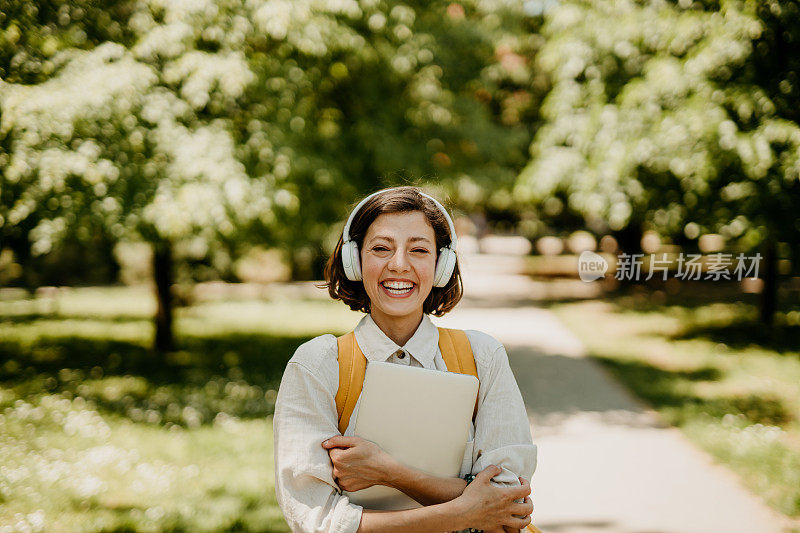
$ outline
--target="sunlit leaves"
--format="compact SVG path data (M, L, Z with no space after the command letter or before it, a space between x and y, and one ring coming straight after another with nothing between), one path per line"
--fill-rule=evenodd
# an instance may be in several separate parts
M539 47L518 5L496 2L382 4L378 2L343 0L213 0L191 1L138 0L127 3L118 42L101 42L103 33L86 26L91 37L81 51L63 40L52 52L50 73L34 85L4 85L0 102L3 108L0 153L2 207L0 232L30 237L35 253L48 253L64 235L86 233L81 227L101 226L117 239L170 240L230 244L254 242L320 252L325 230L340 218L353 197L398 173L435 181L479 184L478 194L455 195L467 205L489 198L508 206L508 186L523 163L531 126L527 121L539 98L527 86L533 68L526 58ZM30 20L19 30L32 39L51 30Z
M750 72L756 61L755 44L767 27L740 3L723 1L717 10L685 9L670 3L655 1L566 2L549 13L539 64L548 72L554 84L541 110L547 121L531 146L532 162L521 174L516 191L523 199L541 204L558 193L567 199L569 209L612 230L649 225L668 235L682 234L685 225L698 222L707 230L721 230L727 237L739 237L750 224L782 225L787 212L768 207L770 194L797 195L796 166L800 128L775 115L775 106ZM724 215L734 211L747 217L734 224Z

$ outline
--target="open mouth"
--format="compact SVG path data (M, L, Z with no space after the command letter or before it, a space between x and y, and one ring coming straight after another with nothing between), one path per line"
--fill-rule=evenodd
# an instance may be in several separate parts
M409 294L414 288L416 284L409 282L390 281L386 281L381 283L381 285L385 290L389 294L395 296L401 296Z

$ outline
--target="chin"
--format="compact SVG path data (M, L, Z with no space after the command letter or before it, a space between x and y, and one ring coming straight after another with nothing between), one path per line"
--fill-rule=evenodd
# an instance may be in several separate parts
M420 305L400 306L394 306L390 305L386 306L382 306L380 309L385 315L399 318L407 316L413 314L417 312L422 308L421 302Z
M384 309L385 314L392 316L403 317L414 313L418 311L420 307L411 307L409 308L388 308Z

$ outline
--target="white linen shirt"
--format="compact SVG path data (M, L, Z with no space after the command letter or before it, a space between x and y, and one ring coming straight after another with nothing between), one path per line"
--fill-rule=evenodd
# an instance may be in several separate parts
M274 431L275 483L277 500L293 532L356 533L360 523L362 507L351 503L346 494L342 494L333 478L331 461L321 442L339 433L335 399L338 388L338 347L335 335L325 334L312 339L298 347L285 369L277 397L273 421ZM499 484L519 485L518 476L531 480L537 461L537 448L532 442L528 420L519 388L511 371L504 346L491 336L476 330L466 330L476 364L480 384L477 416L470 429L460 475L476 474L491 464L501 467L503 471L492 479ZM368 362L383 361L443 371L447 369L438 346L439 331L426 314L414 334L402 348L388 338L368 313L355 328L356 340ZM344 435L352 435L360 403L359 397Z

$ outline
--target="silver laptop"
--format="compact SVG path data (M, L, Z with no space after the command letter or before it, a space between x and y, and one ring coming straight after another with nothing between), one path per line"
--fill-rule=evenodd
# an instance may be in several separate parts
M370 362L367 367L360 403L353 434L377 444L400 462L438 477L458 477L462 462L479 385L478 380L473 376L384 362ZM393 510L420 507L414 500L397 490L384 486L375 486L348 494L351 501L368 509Z

